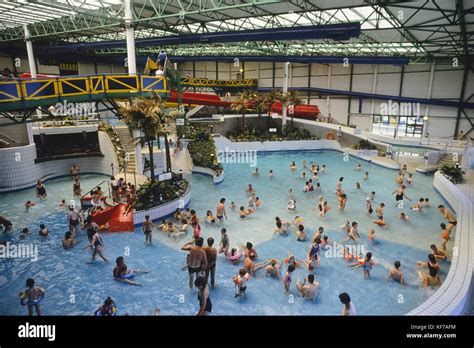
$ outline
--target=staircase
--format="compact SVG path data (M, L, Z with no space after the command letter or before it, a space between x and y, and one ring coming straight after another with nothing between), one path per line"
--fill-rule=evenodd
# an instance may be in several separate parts
M437 168L441 168L443 165L454 166L456 162L453 161L453 154L451 153L446 153L443 157L439 158L441 159L435 164L439 167ZM457 162L461 163L461 161L462 159L460 154L458 154L458 158Z
M135 152L134 147L134 141L127 126L117 126L113 128L117 134L128 157L128 164L126 170L127 173L134 173L136 170Z

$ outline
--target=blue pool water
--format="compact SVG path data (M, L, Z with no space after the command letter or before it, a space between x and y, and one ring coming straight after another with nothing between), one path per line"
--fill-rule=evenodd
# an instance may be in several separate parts
M253 242L259 254L258 262L271 258L284 259L290 252L300 260L304 259L310 242L297 242L293 233L287 236L273 236L275 215L290 220L297 215L303 216L310 237L319 226L323 225L330 240L341 241L344 236L339 230L344 220L358 220L362 241L373 254L377 263L369 280L364 279L362 269L350 270L346 261L340 258L323 257L317 272L321 293L315 303L300 298L294 285L297 279L302 279L308 274L304 268L295 270L290 297L284 294L282 282L272 278L265 278L262 271L248 283L247 298L234 300L234 286L232 279L240 267L231 264L220 254L217 263L217 287L211 291L213 314L230 315L338 315L341 309L338 294L345 291L350 294L359 314L376 315L405 314L426 300L436 289L421 289L416 273L418 260L426 261L430 243L440 244L439 225L442 221L436 208L437 204L446 203L432 188L432 178L414 172L415 183L407 195L415 201L421 196L430 198L432 207L420 214L404 208L410 218L409 224L396 219L399 210L391 193L395 188L395 171L364 162L362 172L353 171L359 160L351 158L345 163L341 153L329 151L321 152L303 152L271 153L258 156L259 177L251 176L252 168L245 164L225 164L225 178L222 184L215 186L209 176L191 175L192 191L191 208L196 209L203 222L207 208L213 210L220 197L227 197L227 206L233 200L238 206L246 204L247 198L244 191L248 183L253 183L263 204L247 221L240 221L238 214L227 207L228 220L223 224L228 230L231 246ZM163 315L193 315L198 311L197 290L189 291L187 271L182 270L187 255L179 249L191 236L177 242L156 232L153 246L144 246L144 235L138 229L133 233L104 234L108 263L98 260L92 265L87 264L91 252L82 250L87 238L83 235L79 236L81 243L72 250L64 251L59 244L67 228L65 212L56 207L61 198L71 199L71 179L63 178L46 183L49 197L28 212L24 211L23 202L34 197L33 189L2 195L0 199L0 213L12 219L15 229L2 237L14 243L29 243L39 246L38 262L22 259L0 259L0 314L15 315L26 314L26 309L18 304L18 292L23 289L26 278L32 277L47 290L42 304L43 315L90 315L110 295L118 305L118 314L149 315L158 307ZM323 219L314 211L319 193L303 193L304 180L300 179L302 159L327 165L327 172L320 177L322 194L333 208ZM385 219L389 225L386 229L376 227L376 244L367 245L367 230L375 226L366 214L365 199L373 189L376 193L374 206L385 201ZM130 268L149 270L150 274L138 276L134 279L142 284L142 288L117 283L111 279L115 258L129 251L126 261ZM385 280L388 270L395 260L400 260L408 285L404 287ZM345 214L338 213L334 192L336 180L344 175L344 190L349 195ZM213 236L218 244L220 226L202 223L203 237ZM81 180L84 189L92 187L106 177L94 175L84 175ZM287 190L293 188L297 206L296 212L287 212ZM50 235L42 240L36 233L41 222L50 228ZM26 239L19 240L19 230L27 225L33 231ZM300 168L293 173L287 166L294 159ZM443 279L449 270L449 262L441 265ZM274 169L274 176L271 180L267 175L268 169ZM370 172L368 181L361 180L365 171ZM355 181L361 182L361 191L355 189ZM450 241L448 251L453 247Z

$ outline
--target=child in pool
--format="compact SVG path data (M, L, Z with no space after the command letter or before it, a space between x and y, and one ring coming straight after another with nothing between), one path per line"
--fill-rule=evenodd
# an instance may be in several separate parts
M302 217L298 216L296 216L293 223L294 223L294 224L297 228L304 223L304 219Z
M268 174L269 178L273 178L273 174L274 176L273 171L273 170L270 169Z
M62 199L60 203L58 205L59 208L63 208L66 207L66 200L64 199Z
M277 259L271 259L270 263L271 264L266 267L266 272L265 276L276 277L274 278L280 279L280 268L281 264L279 263Z
M302 179L306 179L306 172L302 172L301 176L299 177Z
M442 245L441 249L444 251L446 251L446 245L447 243L450 239L450 232L447 228L445 223L441 223L440 226L442 230L441 233L442 241Z
M230 209L235 210L237 206L236 206L235 202L232 201L230 205Z
M355 189L360 190L361 188L360 183L358 182L356 182Z
M424 205L424 207L429 208L427 207L431 207L430 206L429 198L425 198Z
M362 168L361 164L359 163L358 163L355 169L356 171L360 171Z
M237 288L237 291L234 297L236 297L241 296L241 297L245 296L246 289L247 287L246 283L250 278L250 276L244 268L243 268L241 269L240 269L237 275L238 276L233 277L233 280Z
M287 209L290 211L295 211L296 207L296 200L291 200L288 202Z
M259 197L256 197L255 200L255 206L258 207L261 205L261 201Z
M365 173L363 180L368 180L369 178L369 174L370 173L366 172Z
M402 212L399 214L399 218L403 221L408 222L409 219L407 215L405 214L407 213Z
M369 241L371 242L375 242L375 230L371 228L369 231L368 238Z
M286 293L288 293L289 292L292 280L291 276L295 269L295 266L292 264L290 264L287 269L287 271L284 277L283 276L283 281L285 292Z
M35 202L33 202L29 200L25 203L26 212L27 211L32 207L35 206Z
M211 210L208 210L206 214L207 216L206 222L209 223L214 223L216 222L216 218L213 215Z
M305 241L307 237L305 231L304 232L304 227L301 223L298 227L298 230L296 232L297 237L297 241Z
M297 167L295 161L292 161L289 166L292 171L293 169L293 171L297 169Z
M42 224L38 227L40 227L39 234L40 236L44 237L48 236L48 228L43 224Z
M424 205L424 198L420 198L418 203L417 203L411 207L411 210L416 211L422 212Z
M35 287L35 282L33 278L28 278L26 282L27 289L19 293L19 296L22 301L26 302L28 308L28 312L29 316L33 316L33 307L36 311L37 316L41 316L41 312L39 302L44 295L45 291L42 287Z
M259 175L259 171L257 166L254 171L252 173L253 176L258 176Z
M244 206L241 206L239 210L240 218L243 219L245 218L254 212L254 211L250 206L246 211Z
M366 278L370 278L370 272L374 265L375 265L375 261L373 260L372 259L372 253L368 251L364 259L361 259L350 265L351 269L353 270L360 267L363 267L364 271L364 277Z

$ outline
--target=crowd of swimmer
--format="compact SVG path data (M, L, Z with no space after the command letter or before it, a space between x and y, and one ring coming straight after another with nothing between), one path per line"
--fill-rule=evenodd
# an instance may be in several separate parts
M376 264L371 252L361 255L354 255L345 243L358 244L360 239L357 222L345 221L340 230L347 234L341 242L331 241L324 233L324 228L320 226L311 239L311 244L307 252L306 260L297 260L292 254L282 260L274 258L256 263L258 255L254 245L250 242L238 248L231 248L229 236L225 227L221 227L221 237L217 250L214 246L215 242L212 237L207 238L207 246L204 246L204 239L201 235L201 221L195 210L189 208L183 209L177 208L173 215L174 222L163 220L157 228L147 215L143 224L145 244L152 245L152 232L157 229L175 240L185 237L190 231L194 237L181 248L188 253L184 269L188 269L190 290L194 285L198 290L199 310L198 315L210 315L212 308L209 285L214 289L217 254L223 254L228 261L238 265L244 259L242 267L233 278L236 290L235 297L246 297L247 283L256 272L263 270L266 276L282 280L285 293L289 293L292 281L292 274L297 267L306 267L309 274L302 282L296 282L296 289L303 298L313 300L317 299L319 287L316 270L320 263L321 253L332 244L342 246L344 257L351 269L362 268L364 277L369 279L371 270ZM452 231L457 222L452 212L441 204L437 207L442 216L449 224L441 223L441 249L432 243L426 262L417 261L419 279L424 287L441 285L439 262L447 260L449 256L445 248ZM108 228L94 223L90 214L85 220L75 207L69 205L67 215L69 223L69 229L63 241L63 248L71 248L76 244L75 237L80 228L87 231L89 242L84 248L92 251L92 263L97 255L107 262L104 252L104 244L100 234ZM293 226L297 241L308 241L303 218L297 215L292 223L276 216L274 234L285 235L292 233ZM21 304L28 306L29 315L33 314L33 307L40 314L39 303L44 296L44 289L34 286L34 280L30 278L27 282L27 289L20 293ZM406 192L415 183L412 174L407 173L407 168L403 165L396 178L397 189L392 192L395 196L396 205L400 208L404 199L411 201ZM308 170L312 176L309 180L305 171L299 176L305 181L304 192L321 191L320 183L312 184L326 173L326 165L309 164L304 160L302 164L303 170ZM245 190L248 197L248 205L237 207L234 202L230 202L229 209L238 211L241 219L246 219L257 212L262 203L251 183ZM141 286L133 277L148 271L127 268L124 257L120 256L116 260L113 276L115 280L130 285ZM133 188L121 180L110 178L114 201L127 201L131 207L134 197ZM225 198L221 198L215 209L215 216L210 209L206 213L205 223L213 224L218 223L223 224L227 217ZM335 194L338 199L338 211L344 212L348 196L343 189L343 176L337 180ZM388 273L387 281L393 280L405 286L405 283L400 261L396 260ZM343 306L342 315L356 315L355 307L347 293L341 293L339 297ZM107 298L103 305L95 311L95 315L116 315L116 306L111 298ZM387 226L384 217L384 203L380 203L375 209L376 218L373 223L383 228ZM316 211L322 217L329 213L331 209L324 197L319 196ZM420 198L410 209L419 212L430 207L429 198ZM39 182L36 188L36 196L42 200L47 197L45 185ZM376 193L372 191L366 202L369 217L375 212L372 206ZM294 211L297 207L291 188L288 192L288 211ZM73 190L76 197L82 193L78 189L78 174L71 168L74 180ZM41 225L38 234L43 237L47 236L47 226ZM368 235L369 242L375 242L375 229L370 229ZM398 217L403 221L408 221L408 215L402 211ZM0 222L7 228L9 221L0 216ZM293 172L297 170L296 162L292 162L289 167ZM95 188L94 195L100 194L99 200L103 198L99 188ZM257 167L251 175L255 176L261 175ZM269 169L268 178L273 178L273 171ZM365 171L364 180L369 180L369 173ZM359 163L354 170L361 171L362 167ZM356 189L360 189L360 183L356 182ZM283 277L281 269L285 265ZM427 268L428 272L424 272L421 268ZM154 314L160 314L158 308Z

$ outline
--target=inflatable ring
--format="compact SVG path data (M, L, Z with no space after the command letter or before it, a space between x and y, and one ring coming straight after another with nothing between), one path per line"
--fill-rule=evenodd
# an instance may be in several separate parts
M26 293L21 293L20 296L20 304L23 306L33 306L39 304L44 298L44 292L42 292L41 295L34 300L30 302Z
M127 274L121 275L120 278L123 279L130 279L134 277L134 273L133 270L129 270L131 271Z
M335 134L331 132L328 132L326 135L326 139L331 140L335 140Z
M228 254L226 257L228 260L232 261L236 261L240 259L241 257L241 252L237 249L233 256L232 256L230 252Z

